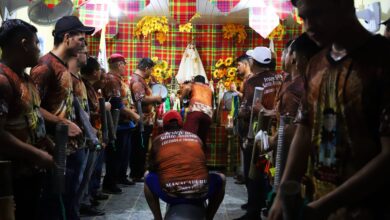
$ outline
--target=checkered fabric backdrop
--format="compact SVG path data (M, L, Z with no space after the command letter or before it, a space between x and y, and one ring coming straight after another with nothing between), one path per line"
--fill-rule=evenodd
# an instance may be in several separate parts
M180 64L181 59L187 45L193 38L207 74L209 78L214 68L216 61L220 58L232 57L236 58L241 55L247 50L259 46L269 46L269 40L263 38L249 27L246 28L248 36L244 42L239 45L236 40L228 39L223 39L222 29L222 25L194 25L192 33L187 33L179 32L177 26L172 25L167 36L167 41L160 45L153 35L145 39L136 39L133 33L136 24L124 23L118 23L118 34L112 38L107 38L107 57L113 53L121 53L126 57L127 65L127 69L129 74L135 71L137 63L142 57L158 57L167 61L176 73ZM298 36L301 32L301 26L286 26L286 34L283 40L274 40L275 51L278 58L277 67L280 71L280 59L283 48L287 41ZM94 56L98 56L99 36L95 36L88 38L88 43L90 54Z
M195 14L197 9L196 8L196 0L170 0L169 3L170 14L179 24L183 24L188 22Z
M228 144L227 131L225 127L212 125L210 128L207 143L207 148L206 153L208 166L215 167L224 167L228 166L227 162L228 150ZM239 166L240 158L240 149L238 143L238 137L233 135L233 141L230 154L231 158L231 162L230 166L234 168Z

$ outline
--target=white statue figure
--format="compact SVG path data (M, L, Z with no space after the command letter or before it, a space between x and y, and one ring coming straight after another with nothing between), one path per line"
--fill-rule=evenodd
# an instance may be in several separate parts
M181 84L185 82L186 81L190 81L197 75L201 75L205 77L206 81L206 83L208 82L206 74L201 60L198 52L194 44L190 43L187 47L183 55L176 78L179 84Z

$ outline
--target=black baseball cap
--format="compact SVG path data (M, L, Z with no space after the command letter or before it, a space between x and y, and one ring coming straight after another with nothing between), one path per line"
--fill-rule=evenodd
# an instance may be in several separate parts
M57 21L55 25L55 29L53 31L53 36L71 31L78 31L86 33L87 35L91 35L95 30L95 28L94 27L84 26L77 16L64 16Z
M387 21L382 22L382 24L388 26L386 25L390 25L390 18L386 20Z

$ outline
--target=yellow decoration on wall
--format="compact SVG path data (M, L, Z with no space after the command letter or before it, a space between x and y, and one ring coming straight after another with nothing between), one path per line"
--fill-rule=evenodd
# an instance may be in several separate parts
M187 33L191 31L193 27L192 24L193 20L197 18L201 17L199 13L197 12L188 22L188 23L180 25L179 26L179 31L182 32L187 32Z
M285 27L281 24L279 24L271 33L268 37L269 39L276 40L283 40L283 38L285 34Z
M247 34L245 30L245 26L240 24L224 24L222 28L223 34L223 38L226 39L231 39L237 36L237 40L239 44L240 43L244 42L247 36Z
M155 64L154 69L152 73L153 78L159 83L164 83L164 81L169 79L172 78L173 74L173 70L169 68L169 65L167 61L166 60L162 60L157 57L153 57L152 59Z
M169 30L168 21L168 19L164 16L159 17L155 16L145 16L137 23L134 32L137 38L140 38L142 35L144 39L145 38L154 33L156 33L156 39L160 42L158 43L162 44L166 41L167 37L166 35Z
M237 73L237 68L233 66L233 60L232 56L227 58L220 58L215 65L215 69L212 74L214 82L221 82L228 90L233 82L234 84L238 85L241 80L238 76Z

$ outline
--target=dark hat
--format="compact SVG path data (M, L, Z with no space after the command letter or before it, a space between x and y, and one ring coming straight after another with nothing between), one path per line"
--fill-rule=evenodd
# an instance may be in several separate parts
M108 63L112 63L119 62L119 61L126 62L124 56L118 53L115 53L111 55L108 60Z
M390 18L386 20L387 21L382 22L382 24L388 26L386 25L390 25Z
M173 120L177 120L178 121L178 125L181 126L183 125L181 124L183 124L181 115L176 111L175 110L172 110L168 111L168 112L164 114L163 119L163 125L165 125L169 124L169 122Z
M84 26L77 16L65 16L61 18L56 22L54 31L53 32L53 36L63 33L71 31L78 31L83 32L89 35L91 35L95 30L95 28L94 27Z

